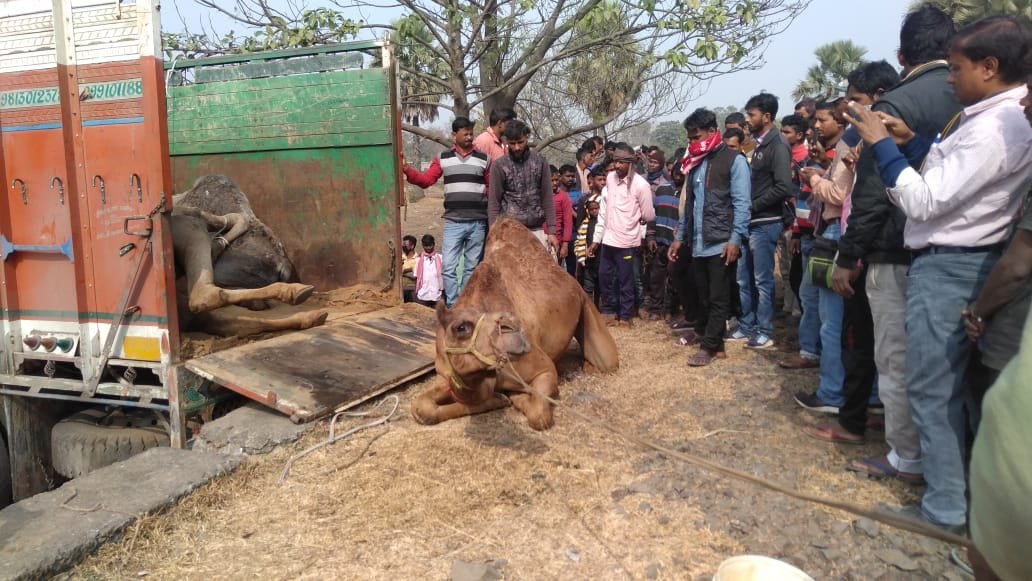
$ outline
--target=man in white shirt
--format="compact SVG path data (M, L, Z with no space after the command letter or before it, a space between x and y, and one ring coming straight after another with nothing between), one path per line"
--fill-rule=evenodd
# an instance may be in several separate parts
M1031 71L1025 57L1032 48L1032 30L1018 19L1003 16L986 18L956 33L949 52L950 78L957 99L965 108L933 142L915 135L900 120L850 105L859 133L873 150L890 199L907 217L903 242L915 255L907 278L906 327L906 386L920 435L927 489L919 507L906 507L903 512L945 528L959 530L966 524L967 509L964 458L967 423L965 416L965 374L973 345L965 335L961 313L976 297L1002 251L1022 198L1029 188L1032 165L1032 132L1019 102L1027 95L1025 81ZM909 164L924 157L919 172Z

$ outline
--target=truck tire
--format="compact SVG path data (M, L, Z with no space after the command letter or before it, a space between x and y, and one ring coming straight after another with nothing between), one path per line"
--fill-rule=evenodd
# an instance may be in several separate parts
M70 479L125 459L151 448L170 445L168 430L155 412L140 410L117 410L110 413L100 409L85 409L57 423L51 431L52 464L55 472Z
M9 451L3 431L3 426L0 426L0 509L10 504L13 499L13 487L12 474Z

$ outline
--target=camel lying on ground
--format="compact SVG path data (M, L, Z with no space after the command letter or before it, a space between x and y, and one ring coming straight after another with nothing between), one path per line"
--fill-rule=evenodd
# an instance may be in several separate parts
M436 369L439 378L433 386L414 400L411 410L415 419L426 425L505 407L509 402L527 417L530 426L537 430L548 429L553 423L552 404L543 397L558 398L558 375L555 363L568 347L572 338L576 338L583 351L585 372L611 372L618 368L617 348L599 312L574 278L556 264L542 245L523 225L513 219L502 219L493 225L487 238L484 259L477 267L453 308L446 309L443 302L437 302ZM530 387L529 391L518 381L510 374L517 374Z
M174 196L171 220L173 244L177 268L177 291L181 327L185 330L197 330L224 336L244 336L268 331L302 329L320 325L326 320L326 311L303 312L276 318L253 313L241 315L239 310L220 309L230 305L241 305L253 311L269 308L265 301L272 300L294 305L304 302L315 291L313 286L301 284L282 244L265 224L256 217L244 193L224 175L201 176L187 192Z

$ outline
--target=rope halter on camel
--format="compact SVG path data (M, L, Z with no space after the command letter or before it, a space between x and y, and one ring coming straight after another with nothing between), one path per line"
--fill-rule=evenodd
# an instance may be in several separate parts
M500 357L496 347L492 344L495 351L495 357L486 355L477 349L476 342L482 325L486 317L486 313L480 316L475 325L468 343L462 347L445 347L444 360L448 368L447 375L452 386L459 390L472 391L462 380L456 370L452 361L452 355L472 355L485 365L488 371L495 371L499 369L508 361L507 357Z

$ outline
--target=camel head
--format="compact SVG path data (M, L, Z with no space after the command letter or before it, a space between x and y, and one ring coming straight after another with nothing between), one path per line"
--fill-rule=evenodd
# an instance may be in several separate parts
M486 312L474 309L458 307L449 311L441 300L436 307L439 324L437 335L437 371L449 379L454 397L466 405L476 405L489 399L493 393L500 368L520 358L531 350L531 345L524 335L518 319L511 312Z

